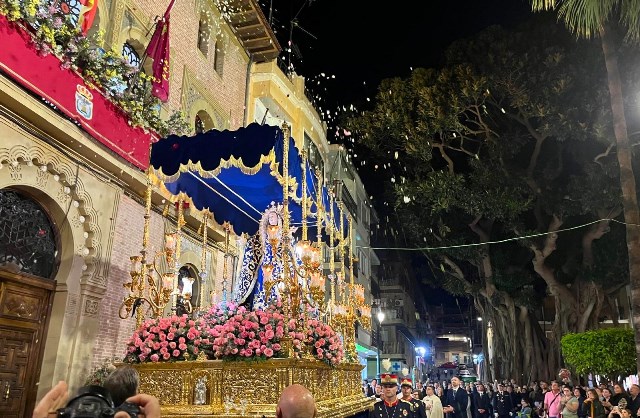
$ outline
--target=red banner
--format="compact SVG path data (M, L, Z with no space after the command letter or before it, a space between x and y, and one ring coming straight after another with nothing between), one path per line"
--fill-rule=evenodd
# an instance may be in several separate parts
M157 141L158 137L153 132L146 132L141 128L130 127L127 114L107 99L100 90L86 84L79 74L71 70L61 68L61 61L54 55L41 56L36 50L28 31L18 25L8 21L5 16L0 15L0 37L2 44L0 51L0 68L22 86L50 102L66 115L79 123L85 131L98 141L132 164L143 170L148 167L150 143Z

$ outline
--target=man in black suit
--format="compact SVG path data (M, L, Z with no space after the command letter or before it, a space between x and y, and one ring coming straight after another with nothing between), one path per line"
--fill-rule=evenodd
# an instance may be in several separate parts
M443 400L443 412L447 414L447 418L467 418L467 405L469 401L467 391L460 387L460 379L454 375L451 380L451 389L448 389Z
M491 415L492 407L491 400L485 391L485 388L483 384L478 384L476 389L473 393L473 412L472 410L473 417L468 418L489 418Z
M513 415L513 408L511 397L508 393L504 391L504 384L498 384L498 390L495 394L493 400L493 410L495 418L508 418Z

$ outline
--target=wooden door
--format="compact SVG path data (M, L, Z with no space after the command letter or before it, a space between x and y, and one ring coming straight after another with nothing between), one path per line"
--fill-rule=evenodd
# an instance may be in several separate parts
M52 303L52 296L55 285L53 280L22 274L15 274L0 270L0 416L7 418L20 418L30 416L35 403L46 334Z

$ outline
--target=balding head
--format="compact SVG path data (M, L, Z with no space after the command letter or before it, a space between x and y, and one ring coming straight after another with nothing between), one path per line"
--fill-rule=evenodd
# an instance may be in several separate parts
M314 399L310 391L303 386L298 384L294 384L284 389L280 397L276 410L276 414L277 418L314 418L317 413Z

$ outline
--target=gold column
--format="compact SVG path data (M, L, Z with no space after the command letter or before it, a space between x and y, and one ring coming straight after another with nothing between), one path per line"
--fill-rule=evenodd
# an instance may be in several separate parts
M320 170L317 170L316 173L317 182L316 203L316 216L317 238L317 243L319 251L322 253L323 246L322 245L322 223L324 211L323 210L322 181L322 174Z
M291 277L289 262L290 239L289 235L290 227L290 222L288 206L289 194L289 177L288 168L289 164L288 159L290 132L289 126L284 122L282 126L283 134L283 204L283 220L282 237L283 249L282 253L283 273L283 281L285 286L289 287L289 294L293 297L293 289L291 289ZM295 317L290 303L288 297L282 297L284 317L288 319Z
M172 310L175 314L177 308L177 304L179 273L180 266L181 246L181 230L185 223L184 216L184 201L181 194L178 199L177 219L176 238L175 261L174 268L174 285L172 301Z
M196 302L197 306L201 307L202 303L202 296L204 289L203 283L207 277L208 273L206 267L206 261L208 237L208 222L209 212L205 209L203 212L203 220L202 224L203 230L203 237L201 254L200 277L200 283L198 299Z
M302 237L302 241L307 241L308 229L307 222L308 210L307 203L308 205L307 192L307 174L306 165L307 161L306 156L306 152L302 150L302 165L303 169L302 178Z
M142 248L140 252L141 256L141 264L140 277L137 288L139 298L144 298L145 285L148 272L147 259L150 231L150 223L152 199L152 184L151 179L147 175L147 187L145 193L145 208L143 232ZM144 310L143 306L138 306L136 314L136 326L140 327L144 320Z

